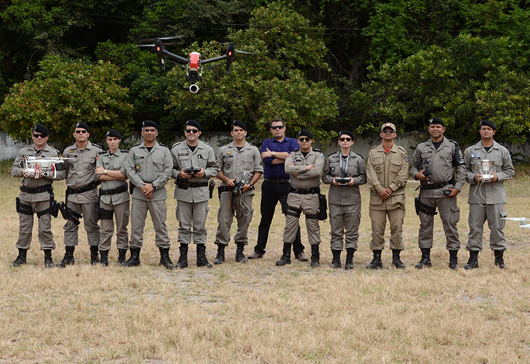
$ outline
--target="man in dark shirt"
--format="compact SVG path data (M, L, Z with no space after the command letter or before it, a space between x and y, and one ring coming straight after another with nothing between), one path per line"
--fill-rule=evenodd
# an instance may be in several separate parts
M285 137L286 128L282 119L273 119L270 124L270 130L274 137L263 141L261 148L261 156L265 166L264 181L262 185L261 206L261 221L259 226L257 243L254 249L254 253L247 258L252 259L257 259L262 258L266 251L265 251L271 223L273 218L276 206L281 197L288 195L290 188L289 175L285 173L284 166L285 160L293 150L300 149L296 139ZM293 246L294 254L296 258L302 261L308 260L304 253L304 247L301 242L300 233L299 228Z

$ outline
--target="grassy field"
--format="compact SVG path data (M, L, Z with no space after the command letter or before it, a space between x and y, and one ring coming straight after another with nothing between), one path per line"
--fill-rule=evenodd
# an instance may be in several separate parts
M401 254L407 270L390 269L390 250L383 251L385 270L369 271L363 267L371 260L367 187L362 187L363 204L359 246L352 271L330 269L329 221L322 223L321 268L311 269L308 264L295 261L290 266L276 267L274 263L281 255L284 218L280 213L276 214L265 258L245 264L234 263L235 245L227 247L227 263L210 269L191 266L186 270L168 271L158 266L159 253L154 244L154 233L150 220L146 228L141 267L126 269L115 266L117 256L114 244L110 255L113 265L106 268L90 266L86 234L82 231L80 244L76 251L76 265L62 269L45 269L35 230L27 265L17 269L9 268L17 253L15 247L18 231L18 216L14 210L19 181L3 172L0 178L1 221L4 227L0 243L0 363L98 363L500 363L530 362L530 272L528 267L530 231L519 228L516 222L508 222L505 230L510 247L505 256L508 269L503 271L494 266L492 253L488 249L489 230L484 236L485 250L479 256L480 268L472 271L462 269L469 255L464 249L459 256L460 268L454 272L447 267L448 255L440 219L436 216L433 269L413 269L421 255L417 245L418 219L413 210L416 184L412 180L407 189L407 213L404 229L406 250ZM509 198L507 209L509 216L529 216L530 178L523 176L506 184ZM211 263L215 257L214 236L217 223L218 194L209 204L207 253ZM175 262L178 258L177 239L176 200L168 201L168 226L173 244L170 254ZM468 210L466 186L459 197L461 216L459 227L461 242L466 243ZM256 210L250 229L249 254L255 244L259 219L260 188L252 204ZM63 219L54 219L53 225L57 246L53 258L58 262L64 253L62 238ZM63 182L56 184L56 199L64 199ZM195 246L190 246L190 264L195 262ZM308 247L304 224L302 237L308 253ZM171 197L174 185L171 181L168 193Z

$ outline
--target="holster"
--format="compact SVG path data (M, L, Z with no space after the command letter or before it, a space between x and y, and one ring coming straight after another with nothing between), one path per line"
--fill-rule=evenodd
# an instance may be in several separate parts
M40 217L46 214L52 214L50 215L56 218L58 215L58 205L56 201L54 200L54 196L53 192L50 192L50 205L48 209L38 212L37 213L37 217L41 218Z
M326 220L327 218L327 203L326 196L322 194L319 193L318 196L319 202L319 206L317 214L310 215L306 215L306 219L311 219Z
M73 211L72 209L68 208L67 202L70 191L67 189L66 193L65 202L60 204L58 208L59 208L64 219L72 221L75 225L79 225L80 223L79 219L83 218L82 217L82 214Z
M16 209L17 213L28 215L33 215L34 213L34 212L31 205L22 204L19 197L17 197L16 200Z
M101 207L97 210L98 214L98 219L105 220L112 220L114 211L113 210L109 210L103 209Z
M436 207L427 205L422 203L419 196L415 198L414 203L415 201L415 207L416 213L418 216L420 212L422 212L428 215L435 215L437 214L436 209Z
M214 190L215 186L215 181L212 179L210 179L208 183L209 191L209 199L212 199L213 197Z
M188 179L185 179L181 177L177 177L176 182L178 188L180 189L184 189L184 190L188 189Z

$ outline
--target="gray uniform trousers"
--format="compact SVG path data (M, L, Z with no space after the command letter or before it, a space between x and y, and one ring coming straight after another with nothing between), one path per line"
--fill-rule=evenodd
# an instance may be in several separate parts
M16 245L16 249L29 249L32 238L32 232L34 221L34 216L37 212L45 210L50 207L50 203L48 199L47 201L35 202L21 201L23 204L31 206L35 214L31 215L19 214L19 236ZM51 214L46 214L38 218L38 237L41 249L42 250L55 249L55 243L53 239L53 234L51 230Z
M506 250L507 246L504 231L506 220L500 219L507 216L504 208L504 204L488 204L484 207L478 204L469 204L469 216L468 221L470 228L470 232L468 236L467 251L482 251L482 240L484 223L487 220L490 231L490 246L492 250Z
M234 237L234 242L237 244L248 244L248 228L252 220L253 212L252 203L253 195L241 194L241 193L235 196L234 202L237 220L237 231ZM218 214L218 229L216 233L216 239L215 244L228 245L230 238L230 229L234 216L230 207L231 203L230 199L232 195L230 192L222 192L220 196L220 206ZM241 207L241 198L246 206L245 208Z
M134 198L132 198L131 213L131 234L129 244L130 248L141 248L143 244L143 235L147 213L149 210L155 232L155 243L158 248L170 248L171 245L166 225L167 211L165 200L145 200Z
M443 224L444 231L446 238L446 246L447 250L460 250L460 245L459 237L457 225L460 219L460 210L457 204L457 197L452 197L430 198L421 197L421 202L430 206L436 206ZM420 226L418 238L419 248L422 249L431 249L433 244L433 235L434 215L430 215L420 212L419 214L420 222Z
M302 210L305 215L314 215L318 213L319 203L318 194L299 194L290 192L288 196L287 201L288 206L291 207ZM283 239L284 243L293 243L295 239L299 226L299 217L288 215L286 215L286 225L284 231ZM309 245L319 245L321 242L319 219L306 219L306 223Z
M345 238L345 249L352 248L357 250L357 245L359 234L359 228L361 217L361 204L343 205L329 203L329 214L331 229L331 250L336 250L343 251L343 235Z
M390 249L404 250L405 248L402 238L402 230L405 213L405 208L394 208L396 209L382 210L370 209L369 214L372 224L372 240L370 244L370 250L384 250L384 237L386 226L387 215L390 225Z
M179 221L178 240L181 244L190 244L193 234L193 240L195 244L206 244L207 238L206 220L208 213L208 201L194 203L181 201L177 200L176 215L177 221Z
M97 222L95 211L95 203L88 203L78 204L68 200L68 208L77 213L82 213L83 224L87 233L87 237L89 246L98 246L100 239L100 227ZM78 234L79 226L70 220L68 220L64 227L64 242L65 246L78 246Z
M129 208L129 201L114 205L112 204L107 204L100 200L100 208L107 210L114 211L114 217L116 221L116 247L119 249L123 249L128 250L128 231L127 227L129 222L129 217L130 213ZM114 232L114 219L101 219L100 222L101 230L99 250L104 251L110 250L112 236Z

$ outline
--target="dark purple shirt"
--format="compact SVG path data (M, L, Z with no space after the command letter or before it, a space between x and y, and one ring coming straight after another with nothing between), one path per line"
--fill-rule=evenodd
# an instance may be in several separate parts
M281 152L288 152L290 153L295 150L299 149L299 145L297 139L285 137L283 141L279 142L274 138L266 139L262 144L261 148L261 152L266 152L268 148L270 151ZM284 163L280 164L272 165L272 161L276 158L270 157L263 159L264 167L264 178L281 179L289 179L290 175L286 174L284 168Z

